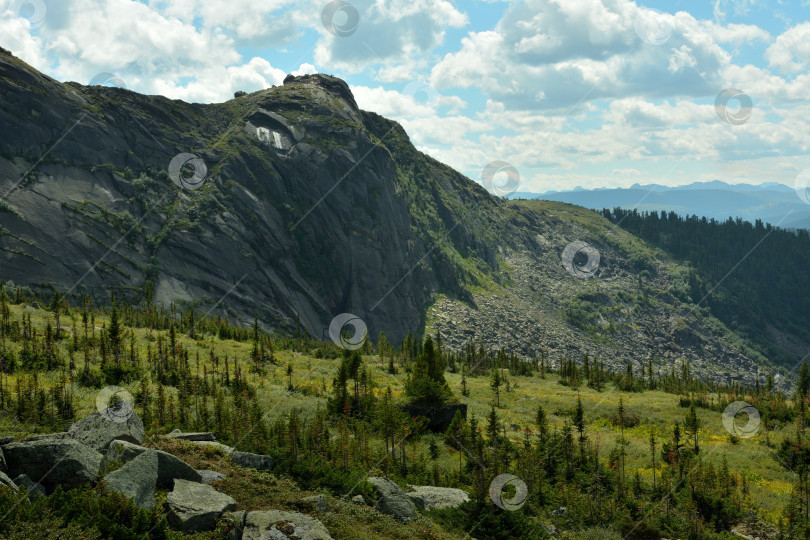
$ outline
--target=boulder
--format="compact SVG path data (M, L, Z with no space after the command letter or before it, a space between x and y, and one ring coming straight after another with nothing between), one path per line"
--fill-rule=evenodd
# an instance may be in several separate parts
M109 490L119 492L132 499L137 506L147 509L153 509L155 501L154 496L156 484L158 479L158 457L156 451L150 450L139 455L126 463L118 469L108 474L104 478Z
M24 474L33 479L38 479L46 488L57 485L69 488L89 483L95 480L98 474L102 460L102 455L94 449L75 440L65 438L15 442L5 445L3 449L11 476Z
M218 442L214 441L188 441L201 446L206 446L215 448L222 451L226 454L230 454L234 452L234 448Z
M302 499L302 502L306 505L310 506L321 512L328 512L329 508L327 500L325 496L321 494L309 496Z
M368 477L367 481L375 490L380 497L386 496L405 495L405 492L394 482L384 477Z
M404 494L399 494L395 495L390 495L381 497L375 506L375 510L386 515L390 515L396 519L403 522L407 522L415 519L417 512L417 508L415 504L409 497Z
M15 493L18 489L17 484L4 472L0 471L0 486L4 485L10 487Z
M195 470L201 477L201 482L205 484L210 484L216 481L221 480L226 478L226 475L216 471L200 469Z
M450 507L455 508L470 500L469 496L465 491L455 488L428 486L410 486L411 490L406 494L421 510L428 510L441 509Z
M114 461L125 463L148 451L153 451L157 453L158 465L158 474L157 483L158 487L170 488L174 479L181 479L196 482L202 482L202 476L195 469L179 458L166 452L158 450L153 450L125 441L117 440L112 442L104 459L104 464Z
M248 512L245 519L245 524L241 540L283 540L287 539L304 540L332 540L330 533L320 521L310 516L294 512L274 510Z
M44 496L46 494L46 490L41 484L33 482L26 474L20 474L12 481L20 488L25 488L28 492L30 501L40 496Z
M363 497L363 496L358 494L358 495L353 496L351 500L353 504L362 505L366 505L366 503Z
M182 440L193 441L197 442L202 441L216 442L216 438L213 433L207 432L194 432L184 433L177 430L175 430L165 436L168 438L172 438Z
M124 419L110 414L105 415L94 413L80 420L72 425L68 433L71 437L99 451L105 450L113 440L122 440L140 445L143 441L145 434L142 421L134 411L130 411L129 416Z
M34 435L26 438L21 442L27 442L45 440L61 440L69 437L68 432L57 432L53 433Z
M238 451L234 451L230 455L233 462L240 467L256 469L257 470L269 470L272 468L273 460L270 456Z
M174 490L167 495L166 504L168 512L167 517L169 524L178 529L189 532L212 530L223 512L236 510L236 503L234 499L217 491L208 485L177 479L174 484Z

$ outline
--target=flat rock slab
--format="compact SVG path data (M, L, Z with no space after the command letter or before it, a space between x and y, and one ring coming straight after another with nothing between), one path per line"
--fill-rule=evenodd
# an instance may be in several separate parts
M210 484L219 480L222 480L226 478L225 474L215 471L209 470L197 469L196 471L201 477L201 482L205 484Z
M92 448L72 439L45 439L45 440L13 442L3 447L8 467L12 476L24 474L48 487L62 484L66 488L79 486L94 481L98 474L103 456Z
M194 432L184 433L176 430L166 435L167 438L171 438L183 440L194 441L205 441L214 442L217 440L214 434L209 432Z
M403 495L406 493L396 483L384 477L368 477L367 481L375 490L379 497L399 495Z
M226 454L232 454L235 450L234 448L226 445L219 442L213 441L188 441L201 446L206 446L216 448L223 451Z
M377 501L374 509L383 514L389 515L402 522L408 522L416 518L417 512L417 508L415 504L409 497L404 494L384 496Z
M300 513L274 510L248 512L246 516L242 540L285 540L289 539L302 540L333 540L325 526L317 519Z
M142 444L145 435L143 423L134 411L129 411L129 416L121 417L111 414L94 413L80 420L72 425L68 432L71 437L99 451L105 450L113 440L122 440L136 444Z
M469 495L464 491L457 488L453 488L429 486L411 486L411 490L406 495L421 509L429 511L434 509L453 508L457 507L470 500Z
M178 529L191 532L212 530L220 516L225 512L236 510L236 503L234 499L217 491L208 485L177 479L172 492L168 494L166 504L168 512L167 517L169 524Z
M234 451L230 455L233 462L237 465L246 468L250 468L262 471L263 470L271 470L273 463L273 459L269 456L250 453L246 452Z
M160 450L154 450L125 441L117 440L112 442L104 459L105 464L112 461L117 461L125 463L148 451L156 451L158 462L158 471L157 486L171 488L175 479L181 479L196 482L202 482L202 476L192 467L176 456Z
M156 451L149 450L128 461L120 468L108 474L104 478L109 490L121 493L131 499L139 508L152 509L155 503L154 493L158 477L158 456Z

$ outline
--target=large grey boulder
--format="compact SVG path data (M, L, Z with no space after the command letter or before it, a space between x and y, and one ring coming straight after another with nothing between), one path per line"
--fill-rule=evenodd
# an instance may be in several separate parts
M22 474L13 479L14 484L19 488L25 488L28 492L30 501L40 496L44 496L46 492L45 488L39 483L34 483L26 474Z
M188 441L197 445L211 447L220 450L226 454L231 454L236 450L232 447L216 441Z
M399 495L404 495L405 493L396 483L384 477L368 477L367 481L375 490L379 497Z
M68 432L71 437L99 451L105 450L113 440L122 440L136 444L142 444L145 435L143 423L134 411L128 411L130 415L121 417L111 414L94 413L80 420L72 425Z
M202 441L215 442L216 438L212 432L192 432L184 433L179 430L175 430L165 436L168 438L198 442Z
M284 540L288 539L303 540L332 540L330 533L320 521L304 514L277 510L247 512L245 523L241 540Z
M104 467L108 463L117 461L124 464L148 451L153 451L157 453L158 469L157 486L171 488L173 479L181 479L196 482L202 482L202 476L192 467L176 456L160 450L153 450L125 441L117 440L112 442L104 459Z
M233 462L237 465L246 468L252 468L258 470L270 470L273 464L273 460L270 456L238 451L234 451L230 455Z
M464 491L457 488L453 488L429 486L411 486L411 490L406 494L420 509L429 511L434 509L453 508L457 507L470 500L469 495Z
M58 485L69 488L89 483L95 480L99 472L103 456L93 448L71 439L43 439L45 440L13 442L3 447L9 471L11 476L24 474L48 487Z
M166 504L168 512L167 519L170 525L181 530L189 532L198 531L205 531L213 529L218 519L224 512L236 510L236 503L234 499L217 491L208 485L177 479L174 484L174 489L167 497Z
M404 494L398 494L380 497L375 506L375 510L386 515L390 515L399 521L406 522L413 520L417 514L417 507L409 497Z
M141 454L128 462L118 469L108 474L104 478L109 490L121 493L131 499L139 508L152 509L155 503L154 495L158 476L158 456L156 451L151 450Z

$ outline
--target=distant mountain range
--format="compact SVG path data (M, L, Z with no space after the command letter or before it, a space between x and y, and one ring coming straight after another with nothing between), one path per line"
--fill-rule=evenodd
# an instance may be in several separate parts
M771 182L758 185L744 184L730 184L720 181L710 181L672 187L655 184L642 185L636 184L628 188L599 188L592 190L577 188L570 191L538 193L516 192L509 198L539 199L569 203L593 209L612 208L618 207L643 211L673 211L681 215L695 215L722 220L731 217L753 222L759 219L766 223L790 229L797 228L810 229L810 206L802 201L791 187Z

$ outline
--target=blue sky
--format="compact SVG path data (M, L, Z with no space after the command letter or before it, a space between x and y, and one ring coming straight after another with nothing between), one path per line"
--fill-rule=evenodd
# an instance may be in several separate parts
M132 90L190 101L213 102L228 100L236 90L255 91L281 82L287 73L327 72L347 80L360 106L401 122L418 148L480 182L487 165L498 160L514 167L520 182L508 184L505 172L485 184L497 193L509 187L532 192L652 183L675 185L719 179L730 183L775 181L790 185L809 167L810 104L810 39L810 1L716 0L712 1L530 0L525 2L422 0L283 1L279 0L0 0L0 44L53 78L86 83L101 72L116 74Z

